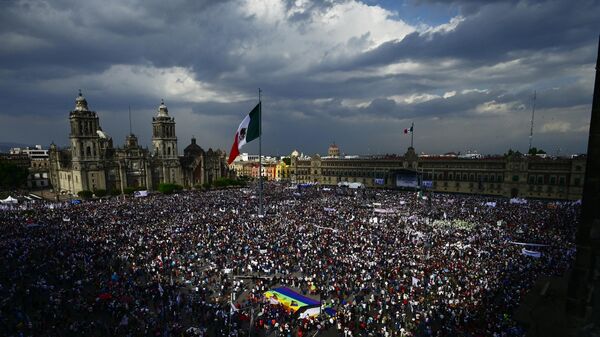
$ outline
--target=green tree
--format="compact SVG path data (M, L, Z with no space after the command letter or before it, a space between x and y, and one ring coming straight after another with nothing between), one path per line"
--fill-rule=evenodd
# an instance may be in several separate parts
M536 147L532 147L528 152L529 155L546 154L546 152L545 151L541 149L537 149Z
M98 189L94 191L94 195L99 198L103 197L107 195L107 191L103 189Z
M20 167L10 163L0 163L0 189L14 189L19 188L26 185L29 172L27 168Z
M88 199L92 198L93 194L93 192L88 190L82 190L77 193L78 196L83 199Z
M171 194L174 192L179 191L183 189L184 188L180 185L169 183L163 183L159 185L158 189L161 193L166 194Z
M247 185L247 181L246 181L242 179L233 179L225 177L223 177L218 179L213 182L213 186L219 188L223 188L233 186L238 186L242 187Z
M509 149L508 152L505 153L504 156L522 156L522 153L521 152L517 150L517 151L512 150L514 149Z
M131 187L127 187L123 189L123 193L126 195L131 195L138 189Z

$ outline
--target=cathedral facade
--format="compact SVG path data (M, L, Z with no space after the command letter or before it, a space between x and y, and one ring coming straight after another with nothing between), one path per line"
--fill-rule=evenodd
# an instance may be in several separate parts
M69 113L70 131L70 146L65 149L58 149L56 145L52 144L49 151L50 171L50 179L55 191L63 193L77 193L85 190L92 191L103 190L120 192L127 188L154 190L162 183L173 183L189 188L207 183L211 183L218 178L229 175L224 151L210 149L205 151L197 145L195 139L185 148L183 156L179 156L175 119L169 115L168 108L162 101L152 121L152 149L143 148L134 134L130 134L126 137L124 147L114 147L112 138L102 130L97 113L89 109L87 101L80 92L75 103L75 109Z

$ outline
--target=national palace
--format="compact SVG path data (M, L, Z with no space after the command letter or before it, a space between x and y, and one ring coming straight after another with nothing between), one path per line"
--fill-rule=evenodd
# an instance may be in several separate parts
M454 154L437 156L419 156L411 146L403 156L340 156L338 146L334 144L329 147L328 156L315 155L310 157L301 155L296 151L291 154L289 172L290 180L295 183L317 183L323 185L335 185L347 183L361 183L364 187L387 188L399 188L403 179L412 177L420 183L426 183L428 188L435 192L443 192L490 195L495 196L576 200L581 198L583 191L583 182L585 174L586 155L566 158L557 158L523 155L516 153L502 156L460 157Z

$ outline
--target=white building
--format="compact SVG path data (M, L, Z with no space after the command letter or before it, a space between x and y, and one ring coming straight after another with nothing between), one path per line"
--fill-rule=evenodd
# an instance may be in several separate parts
M30 160L29 174L27 184L29 188L48 188L50 184L49 177L49 158L48 149L43 149L41 145L35 145L35 147L15 148L10 149L10 154L26 154Z

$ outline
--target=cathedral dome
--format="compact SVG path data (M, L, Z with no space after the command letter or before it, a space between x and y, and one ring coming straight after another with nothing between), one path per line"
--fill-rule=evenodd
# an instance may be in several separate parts
M193 137L190 144L184 150L184 155L187 156L198 156L204 153L204 150L196 143L196 139L197 138Z
M161 99L161 103L159 106L158 114L157 117L169 117L168 114L168 109L164 102L165 101Z

